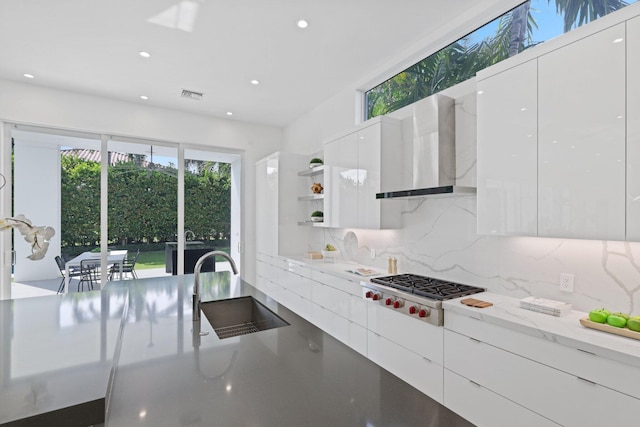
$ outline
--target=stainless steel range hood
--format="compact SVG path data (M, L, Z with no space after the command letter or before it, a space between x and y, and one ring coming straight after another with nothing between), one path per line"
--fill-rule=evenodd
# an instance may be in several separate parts
M405 147L411 151L412 171L412 185L407 189L378 193L375 199L401 198L419 196L444 196L475 195L477 190L473 187L456 186L455 113L455 104L453 99L443 95L436 94L415 103L413 108L412 143L407 142L410 138L404 137L405 143L412 147Z

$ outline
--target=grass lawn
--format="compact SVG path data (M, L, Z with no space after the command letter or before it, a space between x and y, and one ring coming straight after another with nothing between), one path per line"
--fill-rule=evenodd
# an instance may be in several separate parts
M160 251L141 252L136 263L135 268L140 269L165 268L165 254L164 250Z
M136 263L135 269L140 269L165 268L165 250L155 251L141 252ZM231 248L225 247L223 248L218 248L214 249L229 253Z

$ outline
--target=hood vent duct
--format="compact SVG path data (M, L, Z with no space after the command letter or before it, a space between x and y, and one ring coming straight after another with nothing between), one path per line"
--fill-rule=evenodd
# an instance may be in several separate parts
M403 141L407 144L404 148L410 151L412 162L412 185L408 185L409 189L375 194L377 199L400 198L418 196L451 195L475 195L477 190L473 187L466 187L456 186L455 114L455 100L440 94L436 94L415 103L413 107L412 138L403 137ZM402 127L406 130L407 126Z

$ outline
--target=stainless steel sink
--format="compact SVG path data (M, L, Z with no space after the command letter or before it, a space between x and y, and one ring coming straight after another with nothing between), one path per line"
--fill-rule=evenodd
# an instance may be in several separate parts
M289 324L251 296L201 303L201 310L210 322L219 338L221 339L244 335L260 331L289 325Z

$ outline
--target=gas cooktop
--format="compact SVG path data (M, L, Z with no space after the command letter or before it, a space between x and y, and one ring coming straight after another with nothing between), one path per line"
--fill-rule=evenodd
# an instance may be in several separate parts
M369 279L372 282L430 299L441 301L473 294L483 292L483 288L476 287L438 279L412 274L400 274Z

